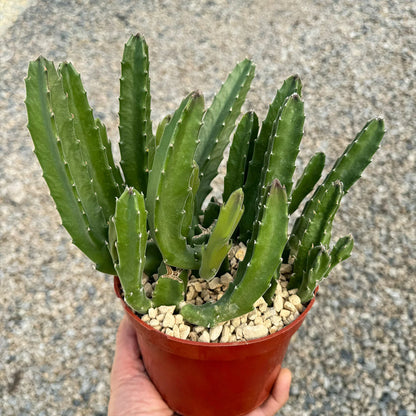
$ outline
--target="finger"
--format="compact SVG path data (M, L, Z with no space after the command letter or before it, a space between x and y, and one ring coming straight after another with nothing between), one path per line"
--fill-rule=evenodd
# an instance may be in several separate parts
M136 337L136 333L127 316L124 316L119 326L116 337L116 346L111 377L113 379L118 379L122 376L123 378L135 375L139 372L144 372L144 367L142 362L140 359L140 352Z
M269 397L266 401L260 408L263 415L268 416L273 416L276 412L282 408L289 398L289 394L292 375L289 369L283 368L280 372Z

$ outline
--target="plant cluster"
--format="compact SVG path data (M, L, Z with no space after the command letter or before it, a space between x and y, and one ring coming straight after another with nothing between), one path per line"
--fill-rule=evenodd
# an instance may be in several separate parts
M303 133L304 107L301 97L301 80L296 76L288 77L277 92L261 125L255 112L248 112L237 122L254 74L254 65L248 58L237 64L207 110L202 93L195 91L184 98L176 111L162 120L154 133L152 126L148 47L143 36L131 36L125 47L121 67L119 109L120 167L115 162L104 124L94 117L79 75L71 63L61 63L57 69L52 62L42 57L30 63L26 81L28 126L44 176L62 220L74 243L105 273L119 275L126 303L139 314L159 305L175 305L188 322L209 327L249 312L260 297L272 299L281 261L293 263L293 271L288 288L298 288L298 295L305 304L312 298L316 286L340 262L349 257L353 246L352 236L346 236L331 245L331 227L342 198L368 165L384 134L384 121L379 118L369 121L342 154L324 180L318 185L324 168L325 154L314 154L295 185L293 175ZM247 251L228 290L218 301L197 306L183 302L188 279L191 273L203 279L210 279L229 268L227 255L232 244L246 243ZM224 204L213 198L207 203L214 179L232 135L222 197ZM142 281L143 273L159 275L152 298L146 296ZM315 189L288 234L288 217L296 212L302 201Z

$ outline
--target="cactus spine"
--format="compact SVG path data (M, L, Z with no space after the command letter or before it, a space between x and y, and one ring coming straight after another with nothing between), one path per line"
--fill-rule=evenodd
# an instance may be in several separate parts
M28 126L43 173L64 225L76 245L97 264L99 271L118 274L127 304L138 313L145 313L151 307L174 304L188 322L209 327L249 312L261 296L271 303L282 258L293 262L293 272L287 288L296 288L304 304L311 299L317 284L339 263L349 257L353 246L352 236L343 237L331 248L332 224L342 198L370 162L384 134L384 121L379 118L371 120L350 144L323 181L318 185L325 163L325 154L317 153L310 161L293 187L293 177L303 131L304 115L299 76L288 77L278 91L260 128L257 115L252 111L245 114L237 125L231 145L224 182L223 202L212 199L204 205L234 129L254 75L254 65L248 58L237 64L206 111L201 92L193 92L183 99L176 111L162 120L153 135L151 118L149 64L147 44L141 35L131 37L125 45L120 83L120 136L121 168L115 163L104 123L94 117L79 75L71 63L63 63L57 70L53 63L42 57L30 64L26 81ZM228 254L231 247L242 242L247 245L247 250L227 291L218 301L197 306L184 302L188 281L191 274L208 280L230 269ZM305 204L288 237L288 219L315 188L314 193ZM152 295L144 293L143 272L150 276L158 272Z

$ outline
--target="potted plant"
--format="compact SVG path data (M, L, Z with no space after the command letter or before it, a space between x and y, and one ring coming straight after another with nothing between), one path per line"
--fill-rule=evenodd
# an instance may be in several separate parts
M384 121L379 118L368 121L319 185L325 161L323 152L314 155L294 185L293 175L303 133L304 115L300 78L295 75L286 79L276 95L261 126L254 111L245 113L235 126L254 75L254 65L248 58L236 65L207 110L202 93L195 91L184 98L176 111L162 120L154 132L150 115L150 89L148 48L143 36L135 35L126 43L121 64L119 126L121 163L115 164L105 125L93 115L78 73L71 63L55 64L42 57L30 63L26 81L28 126L44 176L62 220L73 241L96 265L97 270L113 275L115 290L135 326L145 366L151 378L171 408L185 415L243 415L266 399L279 370L291 336L300 326L313 303L318 284L339 263L349 257L354 244L350 234L331 245L332 224L342 198L368 165L384 134ZM221 202L208 194L232 135ZM289 234L289 217L298 215ZM299 214L301 203L314 191Z

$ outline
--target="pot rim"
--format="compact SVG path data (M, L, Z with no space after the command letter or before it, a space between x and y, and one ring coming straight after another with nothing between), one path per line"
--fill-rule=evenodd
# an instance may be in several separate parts
M178 338L166 334L154 328L145 322L129 307L120 293L121 285L118 276L114 276L114 289L117 296L122 302L125 310L134 320L138 321L145 328L155 334L159 334L168 341L172 341L191 346L200 346L202 345L207 348L212 348L243 347L249 345L253 345L264 342L266 339L270 340L283 335L287 332L291 331L294 326L300 325L299 320L302 322L306 315L312 307L315 301L316 294L318 291L319 287L315 288L314 296L308 303L303 312L292 322L274 333L262 337L247 341L240 341L223 343L217 342L210 342L208 343Z

